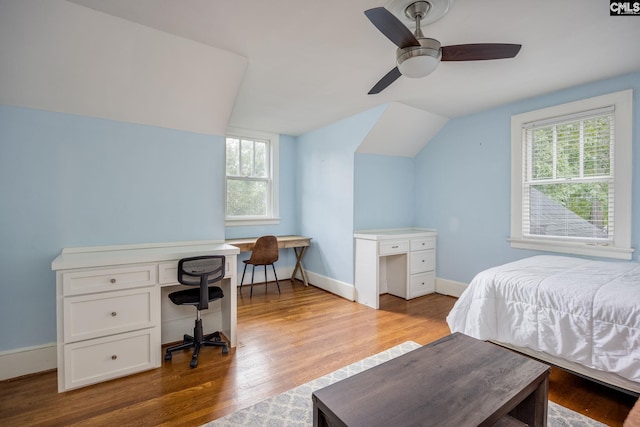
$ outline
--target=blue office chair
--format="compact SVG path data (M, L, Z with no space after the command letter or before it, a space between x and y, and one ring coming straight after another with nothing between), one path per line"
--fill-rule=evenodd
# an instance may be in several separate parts
M194 349L190 365L191 369L197 367L199 353L202 346L211 346L222 347L222 355L228 354L228 346L218 331L204 336L200 311L208 309L209 303L224 297L222 289L216 286L209 286L222 280L225 274L225 256L216 255L186 258L180 260L178 264L178 281L182 284L197 287L192 289L187 289L173 292L168 296L175 305L192 305L196 307L196 317L193 336L185 335L182 343L166 349L164 360L171 360L172 352L193 347Z

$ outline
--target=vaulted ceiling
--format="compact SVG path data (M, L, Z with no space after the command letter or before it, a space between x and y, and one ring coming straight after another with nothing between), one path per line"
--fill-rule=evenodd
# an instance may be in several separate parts
M297 135L381 104L394 102L417 108L437 117L452 118L564 88L640 70L640 58L635 45L640 38L640 16L609 16L609 2L594 0L548 0L526 1L500 0L456 0L447 14L436 22L423 27L425 36L436 38L444 45L471 43L518 43L524 45L515 59L472 62L442 62L430 76L419 79L402 77L381 94L367 95L368 90L395 65L395 46L372 25L364 15L363 10L390 4L388 0L134 0L73 0L73 2L131 21L244 56L248 62L230 120L230 126Z

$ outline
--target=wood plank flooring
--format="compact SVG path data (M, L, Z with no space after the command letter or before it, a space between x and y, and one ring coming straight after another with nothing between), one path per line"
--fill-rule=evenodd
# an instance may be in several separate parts
M275 284L255 287L252 300L246 287L238 298L239 346L223 357L218 349L207 348L202 351L197 369L189 369L190 352L180 352L158 369L64 393L57 393L56 373L52 371L0 383L0 426L197 426L316 378L339 368L408 340L425 344L450 333L444 319L455 302L454 298L435 294L409 301L386 295L381 296L381 309L377 311L341 298L311 286L305 287L298 282L281 281L282 294L278 295ZM620 426L634 403L634 398L553 368L550 384L550 399L562 405L612 426Z

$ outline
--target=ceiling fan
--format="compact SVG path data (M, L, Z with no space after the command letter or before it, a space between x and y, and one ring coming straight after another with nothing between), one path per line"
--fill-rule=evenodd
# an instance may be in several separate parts
M404 10L404 14L415 23L416 28L414 34L392 13L384 7L369 9L364 12L373 25L398 47L396 54L398 64L372 87L368 94L377 94L386 88L402 75L413 78L425 77L435 70L440 61L470 61L514 58L522 47L518 44L486 43L442 46L439 41L432 38L424 37L421 28L421 22L427 18L432 7L432 1L410 1ZM433 22L446 13L450 2L440 0L435 11L438 16L430 17L429 22ZM440 3L447 3L444 9Z

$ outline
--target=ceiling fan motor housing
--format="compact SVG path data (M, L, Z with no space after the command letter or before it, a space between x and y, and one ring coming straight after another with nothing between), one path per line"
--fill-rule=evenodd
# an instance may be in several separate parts
M397 66L403 76L414 78L424 77L434 71L440 61L442 56L441 49L441 45L439 41L431 38L418 38L419 46L411 46L397 49Z

